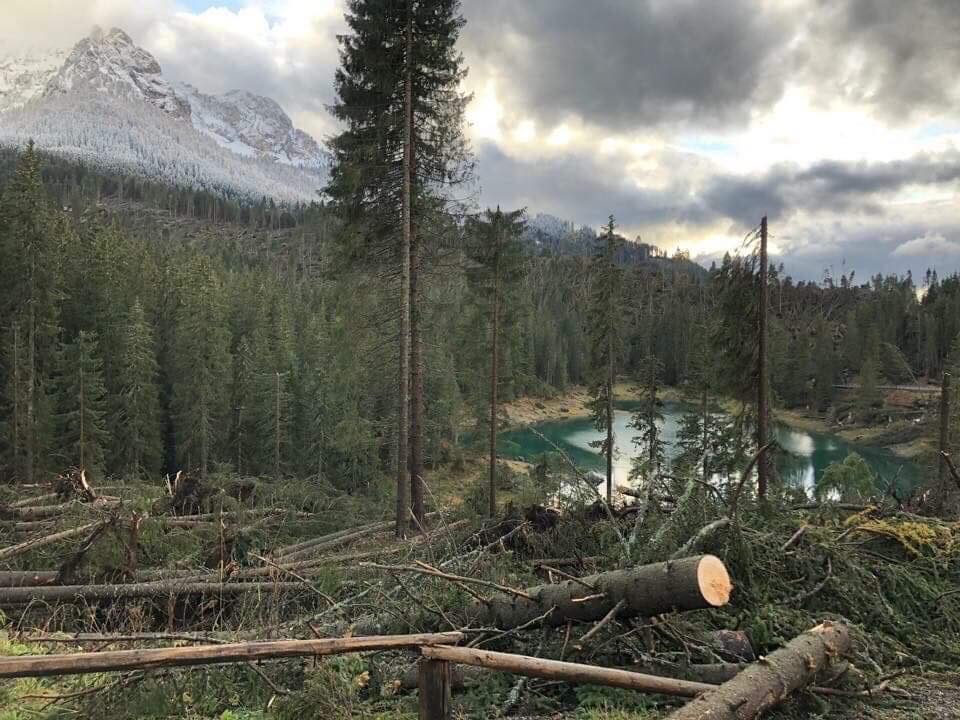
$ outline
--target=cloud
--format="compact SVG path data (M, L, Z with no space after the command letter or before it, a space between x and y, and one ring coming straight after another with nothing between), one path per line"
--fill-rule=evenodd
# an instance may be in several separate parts
M913 186L937 186L955 183L960 179L960 152L955 150L941 155L921 154L908 159L881 163L821 161L806 168L790 165L780 165L757 177L718 175L710 180L703 194L704 203L715 212L729 217L747 226L754 226L764 214L773 219L782 219L800 211L817 212L883 214L882 199Z
M956 236L949 240L941 233L929 231L922 236L914 238L898 246L893 250L892 255L898 257L912 257L933 256L945 259L950 258L960 258L960 239Z
M841 0L820 3L811 18L794 58L795 68L805 83L816 84L823 98L843 100L876 111L893 120L903 121L917 114L950 112L960 97L960 75L956 72L960 62L960 3L953 0Z
M668 2L657 0L530 0L466 0L462 9L468 21L464 34L465 52L482 73L501 76L511 103L552 126L562 121L566 115L576 115L596 125L624 128L679 119L709 123L748 119L754 101L767 102L778 94L777 86L769 87L766 79L775 66L772 61L789 39L790 27L787 14L776 10L776 5L745 0L680 0Z
M605 157L585 149L573 149L559 154L520 158L508 154L493 143L481 143L477 149L483 203L491 206L528 207L532 213L545 212L582 223L600 226L612 212L621 226L640 228L665 223L699 225L710 221L710 216L700 202L691 199L690 181L660 176L656 186L642 184L629 170L629 159ZM668 166L683 161L680 154L663 152L655 159L645 161ZM699 162L693 157L691 163Z
M203 92L216 93L239 88L272 97L292 115L295 122L321 139L335 127L325 108L333 100L333 74L338 61L337 33L344 27L340 3L332 0L283 0L270 4L251 2L240 8L211 7L198 14L183 11L171 14L155 22L138 42L155 54L168 76L195 85Z

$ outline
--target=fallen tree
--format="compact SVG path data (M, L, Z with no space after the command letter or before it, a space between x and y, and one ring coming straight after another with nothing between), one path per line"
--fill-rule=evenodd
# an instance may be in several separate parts
M320 639L264 641L203 645L188 647L140 649L53 655L27 656L0 658L0 678L36 677L212 664L221 664L293 657L316 656L368 651L425 647L461 641L463 635L458 632L443 633Z
M699 696L669 716L669 720L750 720L783 701L789 694L811 682L815 675L834 658L848 651L850 646L849 629L843 624L824 623L790 641L787 645L748 667L731 679L712 691Z
M603 667L461 647L423 647L421 651L424 658L477 666L493 670L511 672L533 677L576 683L586 683L646 692L685 697L693 697L718 688L714 685Z
M100 521L69 529L23 542L15 545L0 549L0 561L8 560L35 549L75 537L98 528L104 527L109 521Z
M733 585L722 561L711 555L702 555L598 574L530 588L517 594L499 595L473 604L469 613L469 620L485 626L492 625L502 629L515 628L542 617L547 624L558 625L571 621L596 621L602 619L622 601L617 617L651 616L673 611L686 611L724 606L729 600Z
M114 599L193 594L230 595L257 592L267 593L310 589L310 584L302 581L294 582L184 582L180 580L170 580L141 583L94 585L73 585L26 587L12 587L0 589L0 605L14 605L37 600L69 603L100 599Z

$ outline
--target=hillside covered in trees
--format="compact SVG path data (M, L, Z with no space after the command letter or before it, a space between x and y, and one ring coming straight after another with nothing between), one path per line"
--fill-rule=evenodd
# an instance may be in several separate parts
M960 377L960 272L797 279L768 250L768 217L761 217L740 248L707 267L623 233L614 214L598 230L524 208L481 208L472 189L479 173L467 134L461 9L458 0L348 0L334 87L329 179L322 193L275 193L274 168L209 184L163 177L164 157L151 155L149 172L92 164L33 143L0 152L0 718L94 716L251 720L326 717L561 717L589 720L784 717L931 717L956 700L960 654L960 478L950 450L960 437L960 403L951 400L950 377ZM805 486L778 477L772 457L787 453L770 430L777 421L810 426L853 447L910 445L917 481L882 476L855 450ZM605 472L589 471L527 418L520 421L549 448L533 457L503 457L498 441L522 404L548 423L575 414L595 431L582 449L602 458ZM614 486L615 454L630 445L629 482ZM668 429L667 403L680 415Z

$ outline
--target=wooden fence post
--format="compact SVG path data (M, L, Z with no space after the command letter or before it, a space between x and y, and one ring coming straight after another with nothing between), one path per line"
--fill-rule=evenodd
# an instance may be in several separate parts
M419 662L418 677L419 699L419 720L450 720L450 666L448 661L421 658Z

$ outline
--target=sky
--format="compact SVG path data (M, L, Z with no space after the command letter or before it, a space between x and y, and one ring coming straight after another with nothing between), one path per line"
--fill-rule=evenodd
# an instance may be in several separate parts
M704 263L736 249L764 214L769 216L772 255L794 277L815 280L853 270L861 280L876 272L923 273L931 266L942 275L960 270L960 0L463 0L464 28L460 44L469 73L463 90L472 94L467 132L476 154L481 203L550 214L598 228L613 213L623 233L673 251L681 248ZM157 57L167 76L215 93L238 87L267 95L281 103L298 125L322 140L338 129L325 109L333 99L332 77L338 61L336 34L344 31L344 0L4 0L0 0L0 49L70 47L91 25L118 26Z

